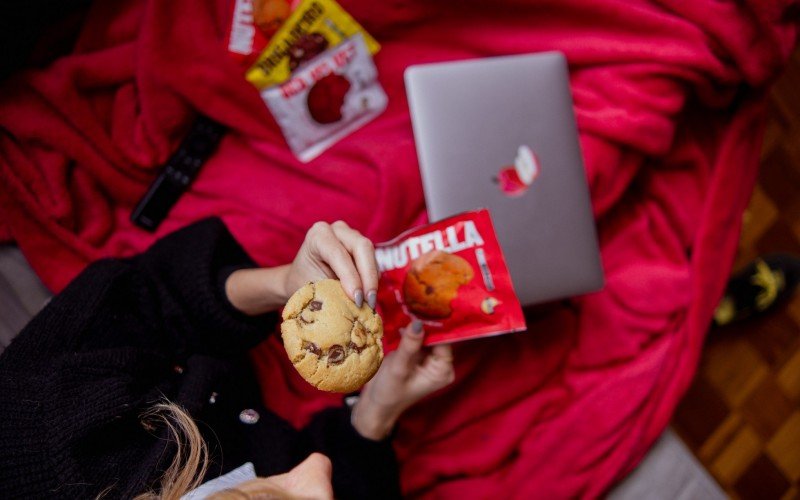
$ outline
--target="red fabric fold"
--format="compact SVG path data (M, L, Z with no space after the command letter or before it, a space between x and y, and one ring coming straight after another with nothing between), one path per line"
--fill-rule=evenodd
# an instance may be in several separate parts
M706 328L733 261L742 213L755 181L763 122L763 91L779 73L797 41L798 1L649 1L587 0L476 2L394 2L342 1L343 6L384 45L375 60L390 101L387 112L307 165L296 162L258 95L225 52L224 34L232 6L229 0L203 2L132 0L97 3L88 15L74 51L42 70L25 72L2 84L0 97L0 237L16 241L46 284L58 291L90 261L108 255L125 256L145 249L155 238L208 215L220 215L252 255L264 266L289 262L313 221L342 219L381 242L424 220L424 206L401 74L408 64L548 50L563 50L570 63L572 89L607 277L606 290L529 315L529 332L456 345L457 380L451 387L419 404L401 420L396 440L405 492L422 497L594 497L633 468L665 426L694 373ZM153 236L128 222L130 211L197 112L210 116L231 129L192 187ZM338 400L318 393L297 377L275 338L252 352L268 404L296 424L305 421L311 412Z

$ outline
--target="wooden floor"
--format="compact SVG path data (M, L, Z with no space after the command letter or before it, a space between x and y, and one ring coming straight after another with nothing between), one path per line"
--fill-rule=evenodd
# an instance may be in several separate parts
M746 499L800 499L800 291L785 306L763 318L729 329L711 330L696 380L676 413L673 426L711 474L732 497ZM740 268L759 255L776 251L800 254L800 51L797 51L786 73L777 83L771 95L770 119L764 144L759 182L744 218L744 225L736 267Z

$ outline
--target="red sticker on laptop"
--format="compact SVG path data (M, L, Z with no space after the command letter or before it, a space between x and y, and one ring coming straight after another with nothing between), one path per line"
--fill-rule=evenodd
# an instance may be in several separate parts
M441 221L407 231L391 241L376 246L376 257L381 276L378 294L379 310L384 322L384 342L387 350L395 349L400 340L399 330L415 319L422 321L426 332L425 345L464 340L525 330L526 325L488 210L481 210L463 213Z

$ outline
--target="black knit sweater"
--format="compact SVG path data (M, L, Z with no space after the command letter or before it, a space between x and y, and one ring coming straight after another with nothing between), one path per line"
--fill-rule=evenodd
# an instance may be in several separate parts
M315 450L332 459L334 492L340 498L399 497L398 471L391 443L365 440L351 426L346 408L322 411L300 432L264 407L245 353L275 329L277 314L251 318L236 311L225 299L223 284L232 270L255 265L218 219L207 219L164 238L143 254L126 260L102 260L88 267L31 322L0 357L0 498L89 498L110 487L108 498L130 497L153 487L176 453L165 428L146 429L140 417L148 408L166 398L184 407L195 418L210 448L213 461L207 478L215 477L251 460L259 476L286 472ZM255 425L241 422L240 413L245 409L254 409L260 417Z

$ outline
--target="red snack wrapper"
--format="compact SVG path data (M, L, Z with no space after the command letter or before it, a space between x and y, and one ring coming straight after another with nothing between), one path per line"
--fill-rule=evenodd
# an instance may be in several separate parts
M386 350L395 349L400 339L399 330L416 318L422 321L426 331L425 345L464 340L525 330L525 320L487 209L463 213L441 221L407 231L394 239L376 246L376 258L381 275L378 296L379 309L384 323L384 342Z
M268 45L271 37L286 19L291 11L295 3L288 0L234 0L231 20L227 35L229 55L243 68L249 68Z

